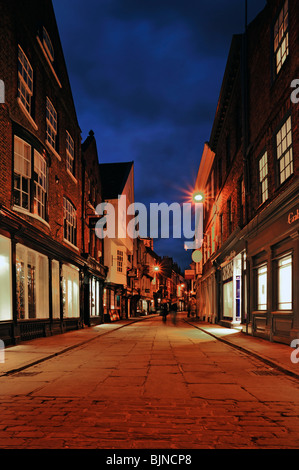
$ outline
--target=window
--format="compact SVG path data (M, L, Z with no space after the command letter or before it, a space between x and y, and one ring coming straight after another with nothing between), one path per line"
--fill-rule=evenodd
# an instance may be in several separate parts
M21 139L15 136L14 141L14 204L17 206L30 211L30 191L31 169L31 146Z
M117 250L117 271L119 272L123 272L123 252L119 250Z
M263 156L260 158L259 163L259 186L260 202L263 203L268 199L268 163L267 152L265 152Z
M44 219L46 218L46 205L47 183L47 167L45 159L34 149L34 213Z
M74 142L67 130L66 135L66 161L67 169L68 169L70 173L74 175Z
M32 114L32 107L33 85L33 70L25 54L19 45L18 58L18 96L21 102L29 114Z
M16 249L16 301L17 315L18 319L48 318L49 314L49 308L48 297L49 293L48 288L48 261L47 257L20 244L17 244Z
M55 260L52 260L52 314L53 318L59 319L60 317L60 271L59 262Z
M71 244L76 245L77 241L77 216L75 207L72 204L68 199L64 198L64 239L71 243Z
M78 317L80 316L79 297L79 271L77 268L65 265L62 265L62 294L63 314L64 318Z
M51 101L47 97L46 108L46 141L50 144L53 149L56 149L57 145L57 113Z
M275 66L276 74L278 74L289 53L289 45L288 22L288 0L286 0L283 7L280 12L274 26L274 44Z
M54 60L54 49L48 33L44 26L43 29L43 45L48 57L52 63Z
M278 310L292 310L292 255L290 254L278 260Z
M267 310L267 266L262 266L257 269L257 309L260 310Z
M11 240L7 238L0 235L0 321L5 321L12 320L12 294L11 271Z
M16 136L14 138L14 205L27 211L33 213L46 220L47 183L47 161L35 148L33 153L34 157L34 166L32 163L32 147L23 140Z
M292 142L292 138L291 115L284 124L276 135L277 155L278 166L279 182L281 185L293 172L293 155Z

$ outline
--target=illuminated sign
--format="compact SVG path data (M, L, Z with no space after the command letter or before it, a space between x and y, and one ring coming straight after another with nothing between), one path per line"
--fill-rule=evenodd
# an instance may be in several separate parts
M299 220L299 209L296 209L298 210L294 213L295 212L290 212L288 216L288 224L290 224L290 225L296 221Z

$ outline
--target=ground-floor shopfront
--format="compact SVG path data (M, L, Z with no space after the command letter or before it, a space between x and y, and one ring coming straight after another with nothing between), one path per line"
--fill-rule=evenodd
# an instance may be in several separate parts
M73 329L83 328L84 323L88 325L90 316L100 316L101 291L95 277L89 279L90 291L90 309L84 313L84 273L86 273L86 262L76 252L52 240L42 232L28 224L17 219L13 213L0 213L0 338L8 345L40 337L63 333Z
M258 226L251 225L246 235L248 259L248 265L250 269L249 290L251 294L248 299L248 309L249 313L246 324L246 332L269 340L290 344L292 340L299 338L299 291L298 287L299 273L299 216L298 193L294 188L290 188L286 197L281 197L274 208L265 211L264 217L260 219ZM255 234L252 238L253 229Z

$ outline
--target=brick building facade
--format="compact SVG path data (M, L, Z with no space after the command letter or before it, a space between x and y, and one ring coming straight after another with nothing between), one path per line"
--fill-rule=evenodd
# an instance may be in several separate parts
M89 260L85 257L83 212L85 193L82 185L81 132L78 122L54 13L51 1L40 2L33 0L26 2L13 0L9 2L0 2L0 24L1 46L0 62L1 78L5 84L5 103L0 105L0 240L1 266L0 299L0 337L8 344L45 335L57 333L80 327L87 318L83 316L84 302L83 286L86 272L92 268ZM103 268L96 263L94 269L100 277L104 276Z
M206 145L197 178L196 189L205 192L204 239L202 249L202 261L197 267L197 290L198 312L201 318L228 326L243 325L243 330L250 334L289 344L292 338L298 337L299 324L298 273L299 268L298 235L298 180L299 166L298 105L291 100L291 82L299 76L298 37L299 32L298 13L295 0L284 1L268 0L267 5L248 27L245 33L233 37L210 139Z

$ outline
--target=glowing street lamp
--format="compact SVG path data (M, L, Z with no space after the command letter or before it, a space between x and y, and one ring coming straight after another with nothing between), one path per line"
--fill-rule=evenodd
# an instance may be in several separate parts
M193 194L193 201L196 203L203 203L205 199L204 194L205 193L200 192L196 192L194 193Z

